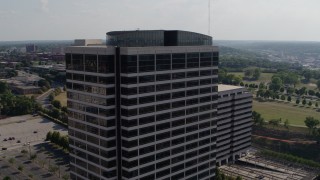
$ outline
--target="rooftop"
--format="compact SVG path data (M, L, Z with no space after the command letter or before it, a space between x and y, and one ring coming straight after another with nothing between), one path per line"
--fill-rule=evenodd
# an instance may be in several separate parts
M111 46L130 47L136 47L157 46L195 46L212 45L212 37L207 35L197 33L188 31L174 30L137 30L133 31L112 31L107 33L107 40L106 44Z
M219 84L218 87L218 92L225 91L233 90L238 89L243 89L243 87L239 86L227 85L223 84Z

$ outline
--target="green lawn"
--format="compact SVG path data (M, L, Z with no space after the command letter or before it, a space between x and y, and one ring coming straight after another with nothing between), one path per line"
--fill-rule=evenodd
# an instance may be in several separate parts
M244 80L244 83L252 83L269 82L271 81L271 77L275 74L271 73L261 73L261 75L259 79L260 80L254 81L248 81ZM244 77L244 72L231 72L228 74L235 74L233 75Z
M63 92L59 94L59 95L54 98L56 100L60 101L62 106L67 106L67 102L66 91Z
M273 101L259 102L255 100L253 102L253 110L259 112L265 120L277 119L281 118L283 123L286 119L288 119L291 125L301 125L305 126L304 121L307 116L311 116L315 118L320 119L320 112L318 112L312 107L310 108L306 106L304 107L300 107L303 105L296 106L296 105L292 103L282 102Z

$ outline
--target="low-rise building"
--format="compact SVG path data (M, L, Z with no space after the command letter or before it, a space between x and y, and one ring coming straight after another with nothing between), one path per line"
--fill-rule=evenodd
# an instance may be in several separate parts
M251 144L252 117L252 94L246 90L246 88L238 86L224 85L218 85L218 92L217 131L217 151L216 160L219 165L228 163L236 160L244 154L250 148Z

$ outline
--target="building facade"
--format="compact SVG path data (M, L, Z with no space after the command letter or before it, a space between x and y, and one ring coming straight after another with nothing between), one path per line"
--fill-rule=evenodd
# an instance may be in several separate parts
M218 165L225 164L236 161L240 157L250 148L251 144L252 117L252 94L243 87L227 85L218 85L218 113L217 120L217 152L216 159Z
M158 179L214 179L216 164L217 105L218 101L218 48L212 45L212 38L208 36L184 31L118 31L107 33L107 46L75 46L66 48L66 57L70 147L71 165L71 179L139 179L143 180Z

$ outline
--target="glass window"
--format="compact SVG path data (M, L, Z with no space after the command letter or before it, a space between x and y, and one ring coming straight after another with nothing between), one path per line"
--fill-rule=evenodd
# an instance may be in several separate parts
M155 69L155 55L149 54L151 55L139 55L139 72L145 72L154 71Z
M121 73L136 73L137 71L137 56L135 55L121 55Z
M73 70L82 71L84 71L84 64L83 55L81 54L72 54L72 62Z
M144 76L139 76L139 83L141 83L154 82L155 80L155 76L153 75L148 75Z
M156 57L156 67L157 71L168 70L172 69L171 68L171 55L169 54L157 54Z
M184 69L186 64L185 55L186 54L182 54L183 53L179 54L172 54L172 69Z
M195 68L199 67L199 53L187 53L187 68Z
M114 56L112 55L98 55L98 72L101 73L114 73Z
M97 72L97 55L93 55L87 54L85 56L85 70L88 72Z

